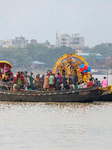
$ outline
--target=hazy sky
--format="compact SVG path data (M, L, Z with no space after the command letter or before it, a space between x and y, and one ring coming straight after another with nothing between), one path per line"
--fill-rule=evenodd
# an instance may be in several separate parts
M91 47L95 46L95 45L108 42L112 42L112 0L0 0L0 40L13 39L18 36L22 36L29 40L32 39L36 39L38 43L39 42L45 42L47 39L51 44L55 44L56 38L56 32L57 30L59 36L65 33L71 35L75 33L79 33L81 37L82 36L85 37L85 44Z

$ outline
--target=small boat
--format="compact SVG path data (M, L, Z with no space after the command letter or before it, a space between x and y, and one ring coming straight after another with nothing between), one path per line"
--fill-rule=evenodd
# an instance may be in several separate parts
M96 100L102 93L102 90L98 90L100 89L98 87L94 87L92 88L78 89L62 91L44 91L22 90L15 92L6 90L4 91L1 90L0 93L0 101L7 101L24 102L92 102Z

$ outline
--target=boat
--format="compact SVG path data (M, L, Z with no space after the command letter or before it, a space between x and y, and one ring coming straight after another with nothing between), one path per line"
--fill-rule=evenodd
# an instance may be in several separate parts
M9 86L7 81L7 84L2 84L1 82L0 89L0 101L7 101L26 102L92 102L99 98L98 97L102 95L103 91L104 90L100 90L99 87L95 87L79 89L67 90L62 90L48 91L44 91L26 90L20 90L15 92L12 90L11 89L10 84ZM89 80L90 76L90 72L91 70L89 65L88 67L88 64L82 56L78 56L75 54L69 54L67 53L59 58L56 63L53 69L53 74L57 74L57 72L61 74L62 75L64 71L68 77L71 73L72 77L74 75L74 71L77 71L78 79L80 82L82 79L82 73L84 73L87 77ZM2 61L1 64L2 69L6 63L8 64L11 69L12 65L10 63Z
M98 90L100 89L98 87L94 87L92 88L79 89L75 90L77 89L72 90L54 91L38 91L30 90L32 91L28 90L22 90L15 92L7 90L3 91L1 89L0 94L0 101L7 101L24 102L81 102L83 103L88 102L92 102L96 100L102 93L102 90Z
M97 101L110 102L111 101L112 103L112 92L110 92L106 91L102 93L95 101Z

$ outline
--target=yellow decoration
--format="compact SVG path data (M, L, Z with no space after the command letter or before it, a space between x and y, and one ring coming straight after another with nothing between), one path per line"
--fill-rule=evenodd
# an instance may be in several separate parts
M74 74L75 69L77 72L78 77L78 81L82 81L82 75L79 69L79 66L83 63L84 65L88 65L88 64L82 56L75 54L77 53L71 54L67 54L69 53L65 54L58 59L53 69L53 73L56 74L59 72L62 76L64 72L66 76L69 76L71 73L72 77ZM91 72L87 73L87 79L91 78L90 77L90 73Z

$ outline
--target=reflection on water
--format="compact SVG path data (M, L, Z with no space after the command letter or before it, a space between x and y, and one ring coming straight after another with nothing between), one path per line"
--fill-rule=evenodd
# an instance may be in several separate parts
M111 140L112 134L112 121L111 117L112 111L112 103L101 103L103 102L95 103L25 103L19 102L21 103L0 102L0 150L12 150L10 149L19 150L75 150L73 149L80 150L94 150L92 149L99 150L112 150L112 144Z

